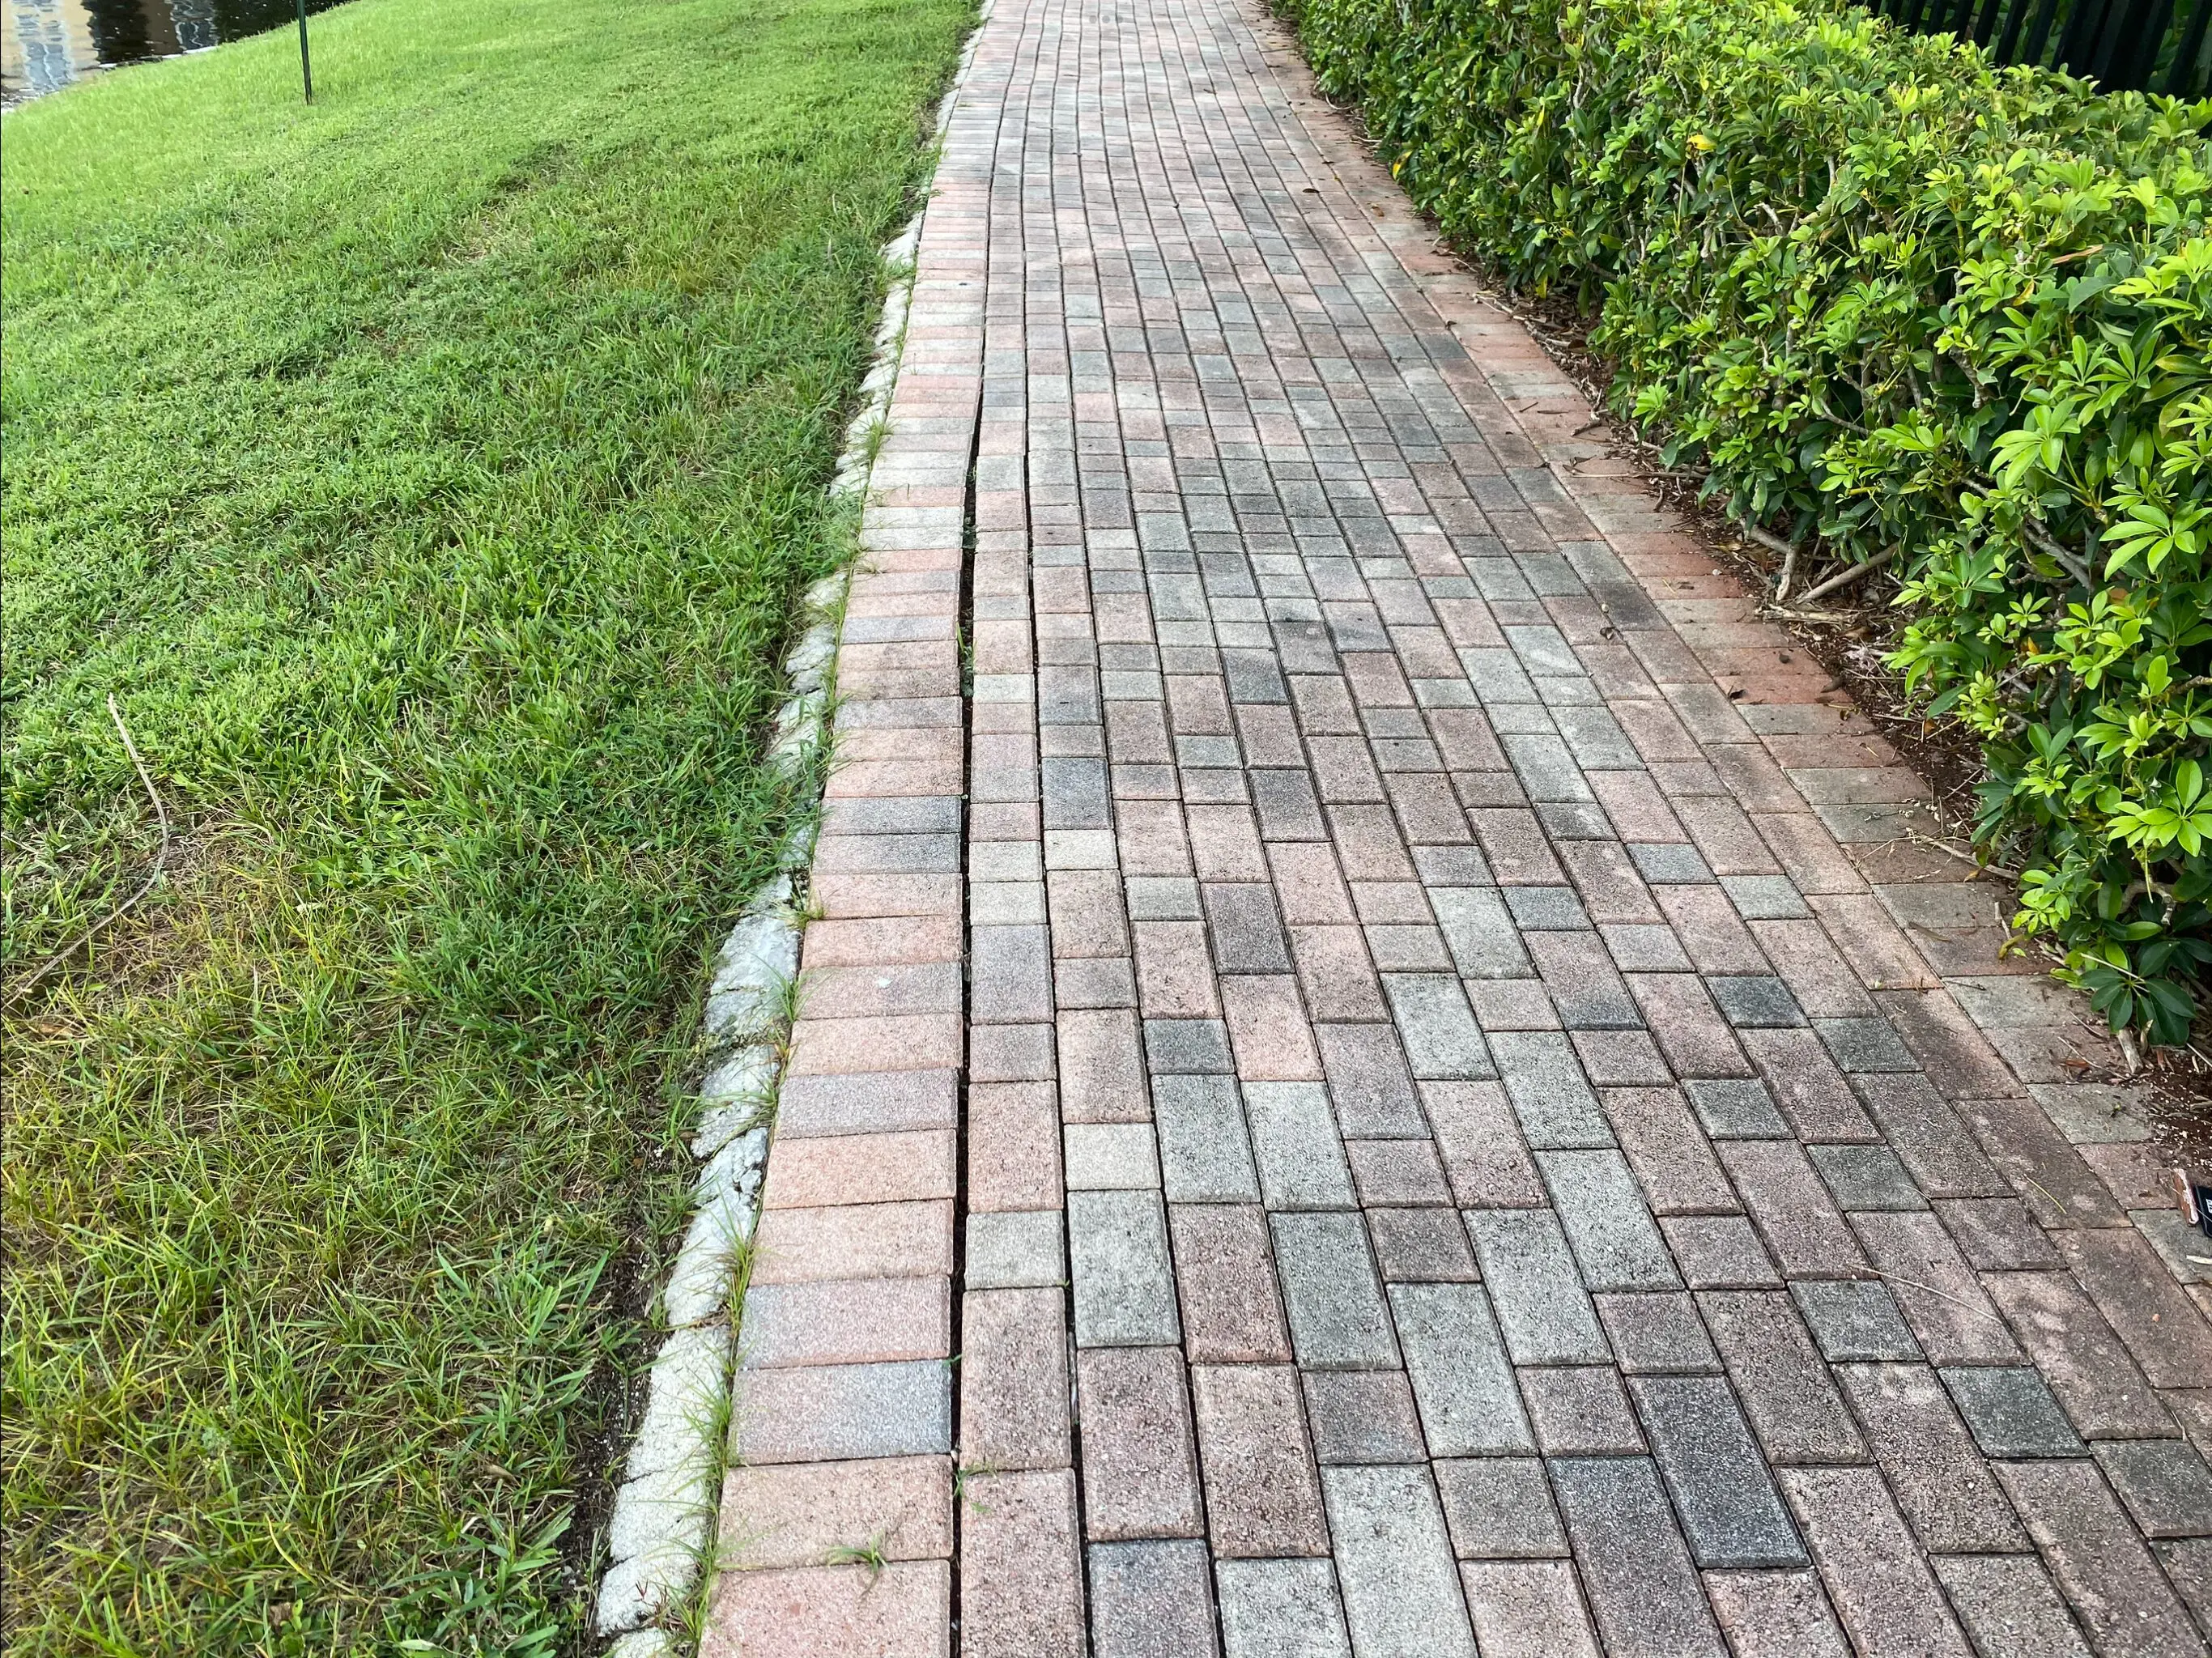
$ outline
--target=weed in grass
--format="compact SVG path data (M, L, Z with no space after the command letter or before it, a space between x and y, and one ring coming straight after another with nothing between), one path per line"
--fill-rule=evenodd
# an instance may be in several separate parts
M618 1370L640 1353L646 1268L684 1222L688 1177L667 1129L711 945L781 844L796 785L762 759L793 598L849 544L822 494L877 319L879 248L918 178L917 112L943 82L966 11L960 0L358 1L319 22L317 104L298 105L282 34L112 76L6 115L3 619L1 915L11 978L64 946L146 876L159 831L104 706L112 691L176 823L168 872L146 901L7 1016L4 1084L6 1641L16 1653L548 1651L574 1637L587 1591L590 1493L618 1450Z

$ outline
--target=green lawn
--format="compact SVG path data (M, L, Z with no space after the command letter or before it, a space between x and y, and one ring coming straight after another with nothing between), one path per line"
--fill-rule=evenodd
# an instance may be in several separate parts
M968 0L361 0L315 21L317 106L302 110L289 33L110 76L4 118L4 946L15 987L141 882L160 846L155 816L106 710L112 693L176 824L168 876L150 898L5 1014L5 1636L15 1652L129 1652L550 1651L580 1625L621 1378L648 1347L641 1303L683 1200L680 1088L709 951L793 811L758 762L794 594L836 559L840 537L821 495L880 299L876 256L921 175L927 108L951 65Z

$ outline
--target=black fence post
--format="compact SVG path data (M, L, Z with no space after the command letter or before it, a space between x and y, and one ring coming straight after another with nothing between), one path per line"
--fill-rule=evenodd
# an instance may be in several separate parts
M313 85L310 63L306 0L295 0L295 3L302 74L304 100L310 105L313 101Z

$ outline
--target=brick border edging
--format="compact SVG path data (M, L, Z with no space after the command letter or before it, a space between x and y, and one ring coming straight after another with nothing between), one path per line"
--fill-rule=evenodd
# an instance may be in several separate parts
M805 982L779 1086L731 1378L732 1406L702 1651L751 1650L764 1627L804 1650L891 1628L949 1639L952 1612L952 1296L960 1081L964 1072L963 578L970 515L968 489L981 392L981 287L961 274L981 248L962 216L975 193L933 169L921 209L885 257L905 268L894 291L836 485L860 502L859 546L836 628L836 697L820 830L805 849L807 902L789 947ZM988 5L983 7L937 111L937 162L960 110Z
M719 950L704 1021L715 1060L698 1090L703 1114L688 1144L701 1168L690 1221L659 1300L668 1333L650 1369L645 1403L608 1523L610 1563L598 1589L593 1625L612 1658L671 1658L678 1646L668 1628L702 1588L711 1591L726 1453L723 1405L732 1399L744 1308L732 1323L729 1302L749 1264L770 1163L771 1133L793 1033L792 1011L817 837L811 823L795 830L781 849L775 875L750 899ZM799 611L807 623L783 665L791 691L778 712L769 761L801 790L836 738L830 726L840 650L858 558L808 587ZM879 256L890 278L857 410L848 424L830 498L857 512L864 550L878 428L891 414L915 284L915 252L927 206L925 202Z

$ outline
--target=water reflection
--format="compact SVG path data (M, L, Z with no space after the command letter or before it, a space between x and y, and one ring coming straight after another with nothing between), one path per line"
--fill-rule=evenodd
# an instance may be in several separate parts
M50 92L102 68L195 52L282 25L295 16L293 0L0 0L0 99L10 104ZM309 0L310 13L326 9L338 0Z

